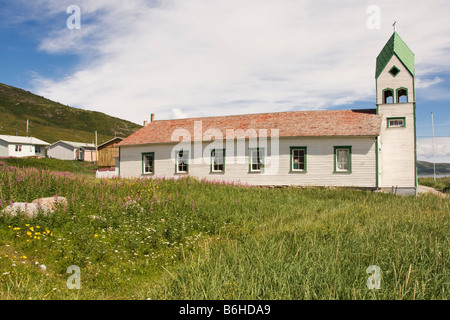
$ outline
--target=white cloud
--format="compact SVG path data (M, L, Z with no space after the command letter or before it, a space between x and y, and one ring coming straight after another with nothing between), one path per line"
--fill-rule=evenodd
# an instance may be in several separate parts
M433 158L436 163L450 163L450 137L434 137L434 159L433 156L433 139L429 138L417 139L417 156L419 160L425 160L423 161L433 162Z
M442 41L450 31L447 15L450 4L444 1L426 4L419 0L398 2L380 1L382 30L369 30L366 23L369 16L366 11L369 4L358 1L337 2L333 1L263 0L219 0L125 1L88 0L79 2L82 12L82 30L56 29L41 40L40 49L50 53L75 53L80 55L81 61L75 72L62 79L48 79L36 78L34 91L51 99L71 105L99 111L140 123L153 113L160 119L182 116L197 116L325 108L345 104L351 106L355 101L374 99L375 79L375 59L392 32L391 21L398 20L398 32L416 54L419 75L425 79L428 61L449 69L448 49ZM74 1L39 0L51 13L63 12ZM427 87L439 83L437 76L430 81L422 80L421 85ZM417 21L427 20L423 25Z
M173 108L172 111L172 118L177 119L187 118L187 116L184 112L177 108Z
M415 81L415 85L417 89L422 88L427 88L436 84L442 83L444 80L439 77L435 77L432 79L428 79L416 78Z

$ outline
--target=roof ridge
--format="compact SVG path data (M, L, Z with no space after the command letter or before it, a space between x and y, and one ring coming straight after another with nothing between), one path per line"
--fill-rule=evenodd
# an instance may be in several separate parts
M217 129L225 136L228 129L243 130L250 134L247 130L266 130L267 137L274 135L280 137L308 137L331 136L378 136L381 128L381 115L377 115L375 107L370 109L349 109L277 112L241 115L222 116L165 120L159 120L140 129L119 143L120 146L162 143L174 143L173 136L177 129L184 129L183 134L187 134L186 139L197 139L200 129L202 137L208 130ZM204 121L202 127L195 127L194 120ZM271 132L274 128L279 131Z
M309 110L302 110L286 111L272 112L250 113L243 114L225 115L210 116L196 117L181 118L167 119L155 120L149 123L150 124L154 122L170 121L185 120L204 119L219 118L231 117L250 116L276 115L286 113L302 113L325 112L342 112L357 111L376 110L376 108L365 108L363 109L331 109Z

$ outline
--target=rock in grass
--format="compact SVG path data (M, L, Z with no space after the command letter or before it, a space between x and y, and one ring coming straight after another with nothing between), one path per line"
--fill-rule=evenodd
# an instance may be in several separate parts
M64 197L58 197L54 196L56 197L39 198L32 201L32 203L37 204L39 204L48 208L52 211L54 211L58 206L67 207L68 202L66 198Z
M15 216L20 213L24 213L27 217L34 217L40 212L46 214L53 213L55 209L59 206L63 207L67 207L68 202L66 198L62 197L50 197L46 198L41 198L33 200L31 203L23 202L18 202L8 206L3 210L4 213Z
M19 203L19 202L8 206L2 211L5 213L14 216L20 213L24 213L26 216L31 217L31 218L36 216L39 212L41 212L45 214L52 212L49 208L44 205L40 205L36 203Z

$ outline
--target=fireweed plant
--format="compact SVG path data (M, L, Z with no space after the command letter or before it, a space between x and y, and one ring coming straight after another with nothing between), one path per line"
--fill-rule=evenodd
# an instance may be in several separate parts
M33 218L20 214L14 216L0 213L0 299L449 299L449 259L450 199L431 195L408 197L339 188L270 188L252 187L235 182L201 181L188 176L180 179L96 179L90 175L55 172L43 169L11 167L3 163L0 167L0 211L16 202L29 202L41 197L65 197L68 206L59 205L51 215L40 212ZM371 265L377 265L381 271L381 288L374 290L365 286L369 275L365 270ZM68 266L79 266L81 289L68 289Z

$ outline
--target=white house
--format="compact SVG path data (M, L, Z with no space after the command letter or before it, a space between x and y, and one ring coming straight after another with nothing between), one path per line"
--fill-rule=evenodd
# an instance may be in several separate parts
M42 140L32 137L15 136L5 135L0 135L0 157L16 157L39 156L45 156L45 148L50 145L50 144Z
M376 66L376 108L365 110L340 110L300 111L152 121L119 143L118 165L120 177L163 177L170 178L190 175L202 179L231 181L255 185L338 186L344 186L394 191L399 194L415 195L417 187L416 162L414 68L414 55L395 31L378 56Z
M89 161L93 162L97 161L97 157L96 146L93 144L84 143L67 141L60 140L50 145L47 149L47 154L49 157L64 160L72 160Z

